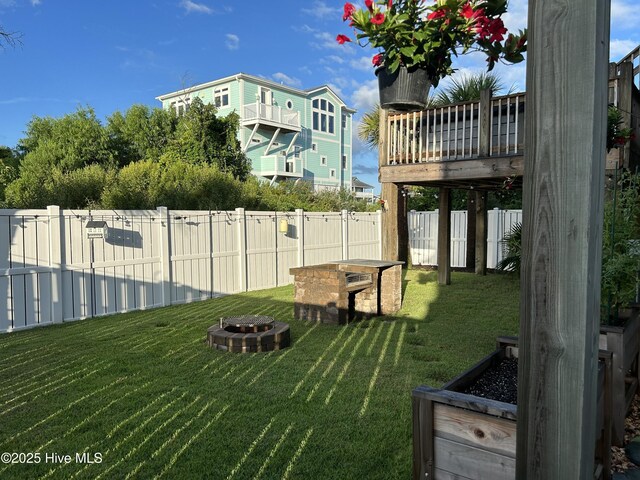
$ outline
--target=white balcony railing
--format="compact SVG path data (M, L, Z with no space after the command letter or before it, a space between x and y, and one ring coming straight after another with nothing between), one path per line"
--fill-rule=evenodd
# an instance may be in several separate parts
M279 106L265 104L258 102L245 105L243 109L243 122L266 121L287 127L300 128L300 115L298 111L283 109Z
M524 119L525 95L521 93L492 99L489 108L488 125L481 125L483 105L478 101L461 103L443 107L430 108L424 111L404 114L392 114L388 116L387 137L387 153L390 164L401 164L479 158L479 138L481 130L487 131L488 137L489 155L515 155L522 154L524 135Z
M301 159L289 158L282 155L269 155L267 156L262 156L260 164L261 164L260 175L271 176L275 175L279 176L302 177L303 172Z

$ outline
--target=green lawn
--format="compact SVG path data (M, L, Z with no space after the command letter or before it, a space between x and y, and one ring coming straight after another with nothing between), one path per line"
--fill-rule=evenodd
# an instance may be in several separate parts
M437 287L435 272L407 271L404 307L395 317L365 321L344 328L293 321L292 286L167 308L117 315L0 336L0 452L40 453L40 464L0 464L0 479L135 478L288 479L408 479L411 475L411 389L419 384L440 385L493 350L497 335L518 333L518 281L511 275L478 276L454 272L451 287ZM223 316L249 313L270 315L290 323L293 345L285 350L263 354L233 354L210 349L204 343L207 328ZM101 463L76 463L75 453L101 454ZM71 463L52 461L46 454L71 455Z

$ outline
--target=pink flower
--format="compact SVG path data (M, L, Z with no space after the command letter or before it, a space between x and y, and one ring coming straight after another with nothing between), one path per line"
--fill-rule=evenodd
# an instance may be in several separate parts
M345 21L349 18L351 18L353 14L356 10L356 7L351 3L347 2L346 4L345 2L344 8L343 21Z
M336 41L341 45L347 42L352 42L352 41L349 37L345 35L339 34L338 36L337 34Z
M470 4L468 2L462 7L461 12L461 14L463 18L469 19L473 17L474 13L474 11Z
M375 66L380 66L383 62L383 55L379 53L379 54L374 55L372 59L372 64Z
M373 0L365 0L365 5L371 13L372 11L373 13Z
M441 8L429 14L427 17L428 20L434 20L445 17L447 13L448 9L446 8Z
M388 3L388 8L390 9L392 6L392 2L393 4L392 0L389 0Z
M382 13L379 12L377 13L371 17L371 23L375 24L376 25L381 25L385 20L385 15Z

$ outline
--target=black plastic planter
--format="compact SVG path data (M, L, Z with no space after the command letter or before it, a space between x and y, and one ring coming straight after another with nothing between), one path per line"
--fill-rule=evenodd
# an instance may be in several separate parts
M429 77L426 70L417 68L408 70L406 67L401 66L398 70L392 74L387 71L385 67L379 67L375 72L378 78L380 97L380 104L383 109L405 112L424 110L427 105L428 95L431 84Z

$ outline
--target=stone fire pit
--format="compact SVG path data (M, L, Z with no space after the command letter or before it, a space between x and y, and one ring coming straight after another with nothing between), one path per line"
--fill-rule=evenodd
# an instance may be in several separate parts
M209 328L207 332L207 342L210 347L220 350L239 353L252 352L262 352L282 349L290 345L290 332L288 324L276 321L271 317L260 315L245 315L222 318L219 324Z
M403 262L391 261L365 260L360 259L331 262L324 264L294 268L290 269L290 273L295 277L295 296L294 317L299 320L308 320L332 324L345 324L361 318L391 314L400 310L402 301L401 276Z

